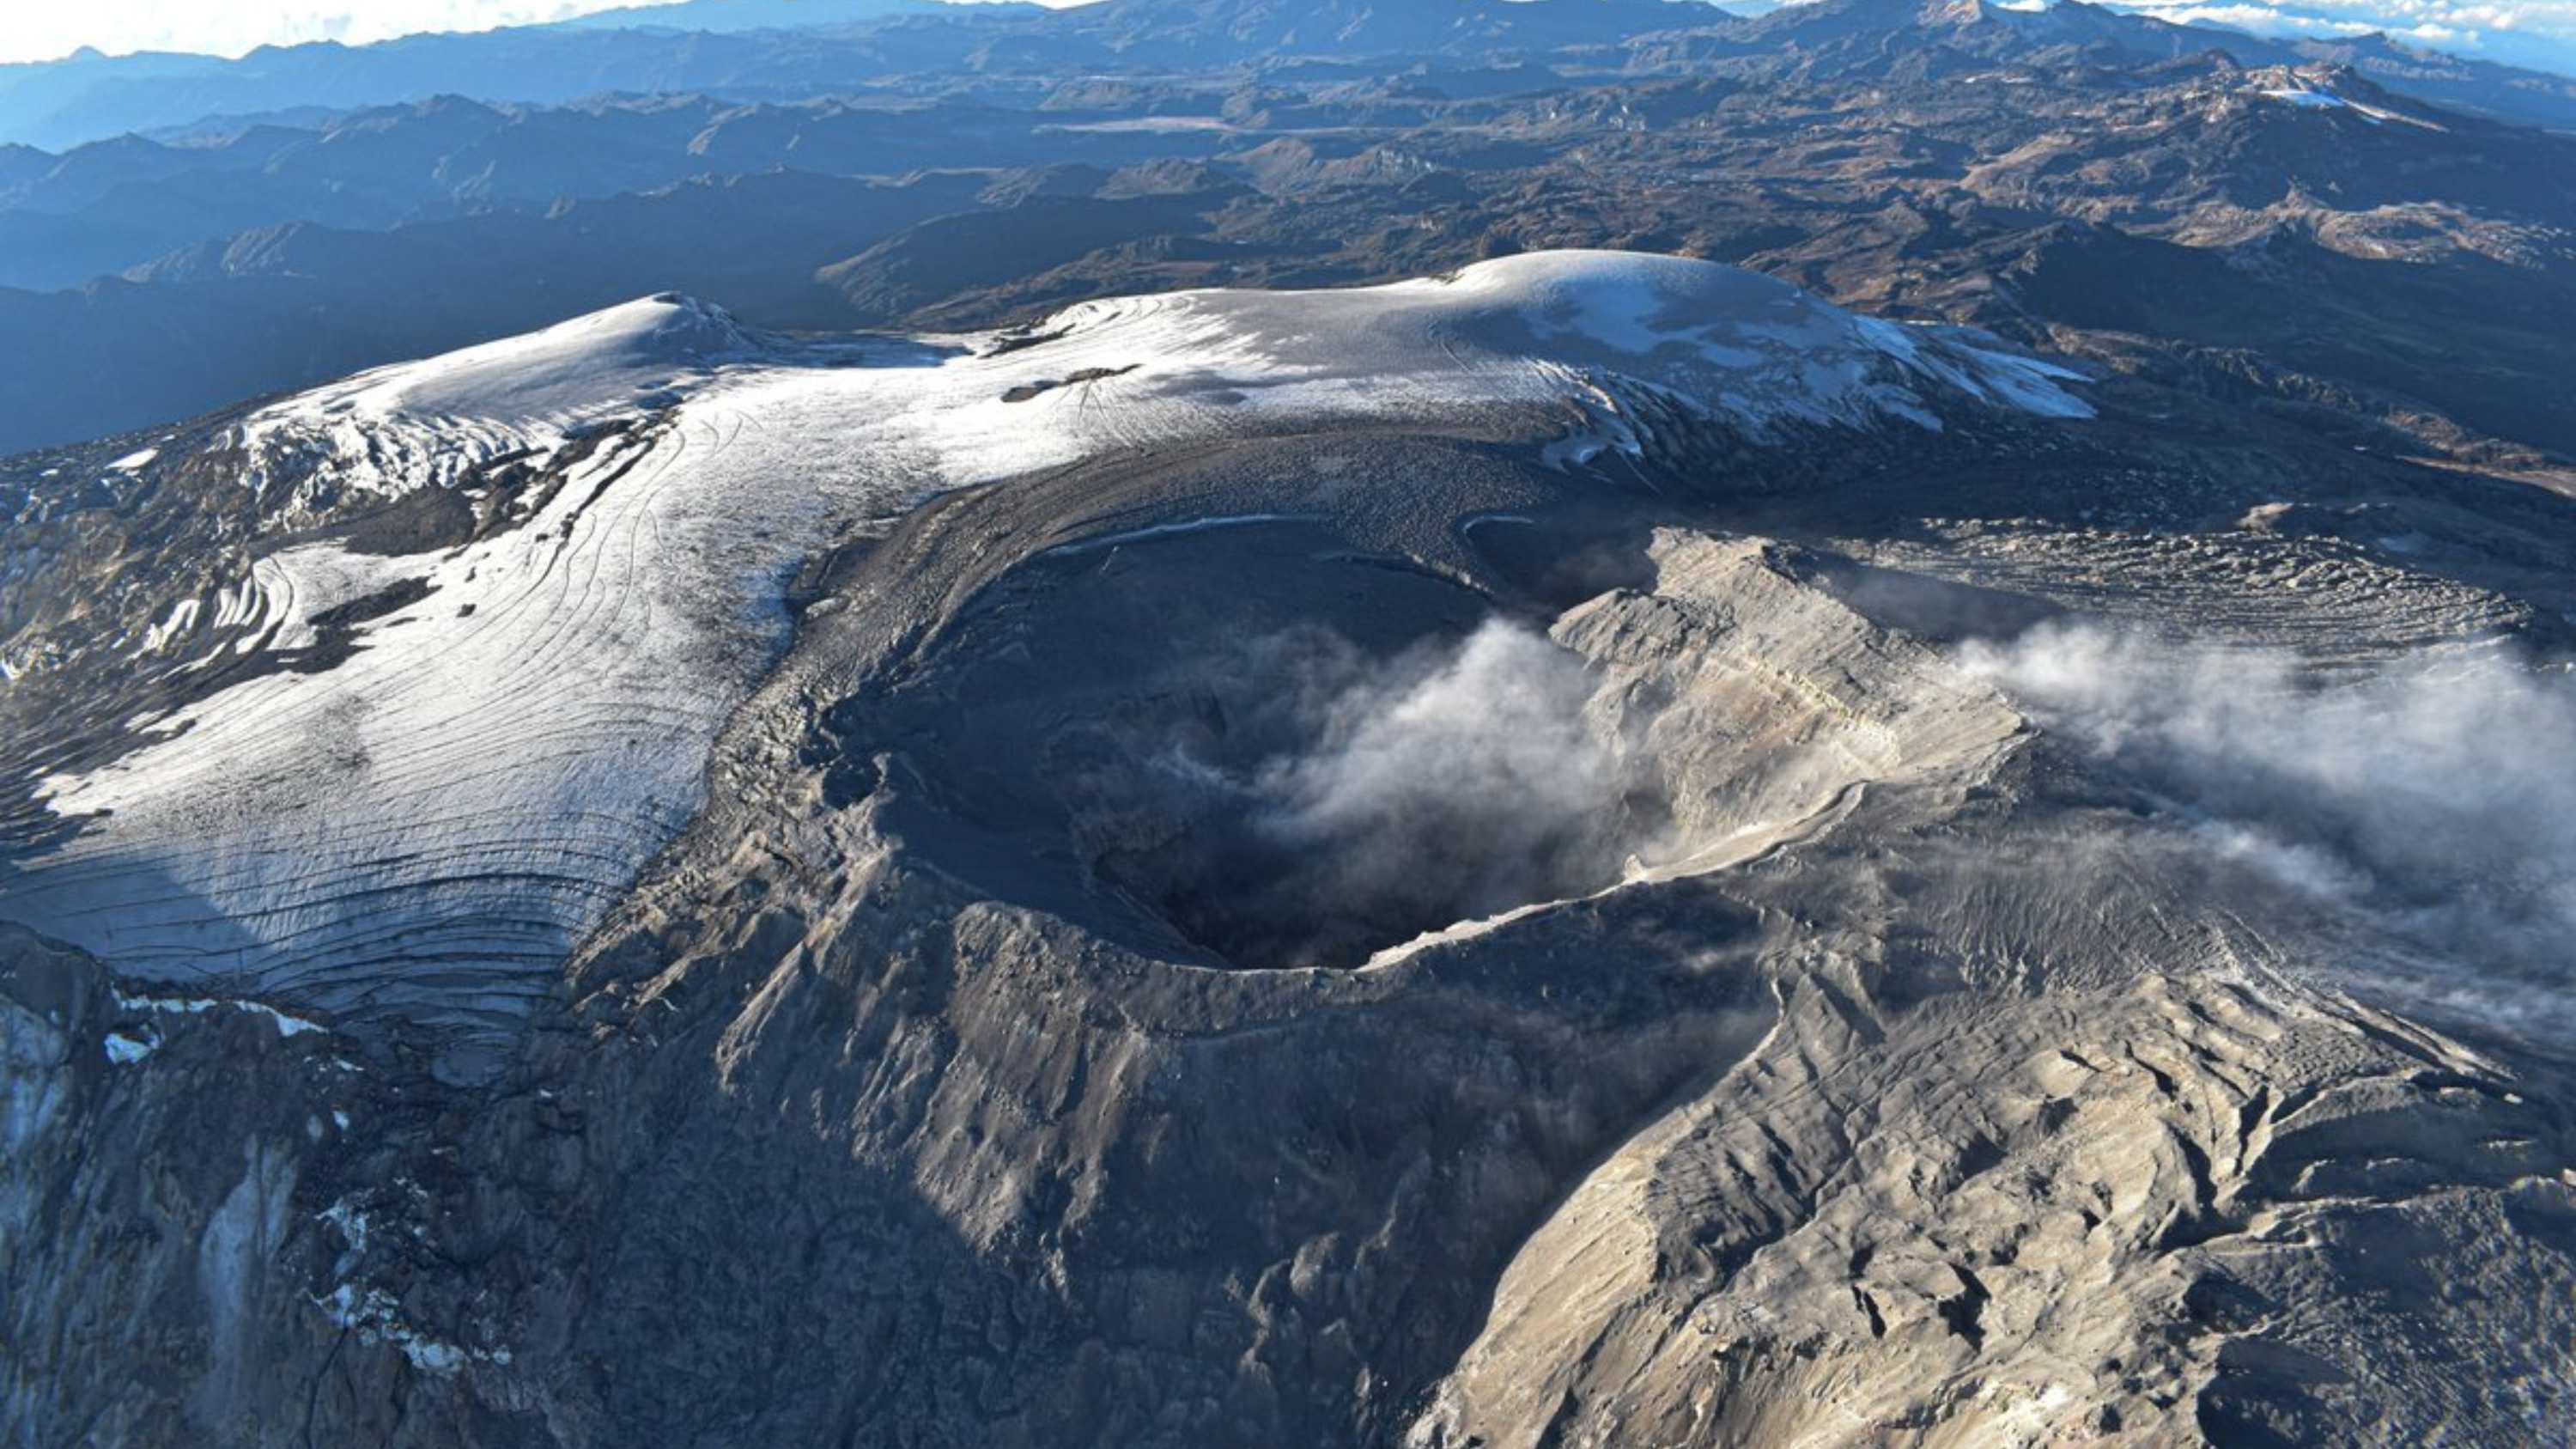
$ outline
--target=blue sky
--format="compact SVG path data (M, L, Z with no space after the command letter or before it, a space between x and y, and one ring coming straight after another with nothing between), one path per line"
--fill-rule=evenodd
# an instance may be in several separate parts
M547 21L609 7L624 0L81 0L76 5L12 0L0 22L0 60L51 59L88 44L110 52L161 49L236 54L260 44L330 39L359 43L427 30L475 29ZM2576 71L2576 0L2114 0L2124 8L2266 33L2332 37L2383 29L2431 48L2565 71Z

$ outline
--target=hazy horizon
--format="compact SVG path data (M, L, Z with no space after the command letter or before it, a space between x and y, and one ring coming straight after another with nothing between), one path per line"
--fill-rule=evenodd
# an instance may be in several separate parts
M416 34L461 33L557 22L609 10L656 7L682 0L347 0L338 4L301 4L285 0L262 6L223 0L98 0L82 8L17 15L0 22L0 64L58 62L88 48L112 56L151 52L198 54L237 58L263 46L332 41L360 46ZM1083 0L1028 0L1060 8ZM946 0L967 5L983 0Z
M256 6L225 0L100 0L86 7L22 14L0 25L0 64L56 61L90 48L111 56L145 52L177 52L237 58L261 46L330 41L359 45L427 33L458 33L561 21L608 10L675 4L681 0L340 0L340 4L282 0ZM2576 0L2104 0L2111 8L2261 35L2333 40L2379 32L2428 50L2576 74ZM1095 0L1030 0L1059 9Z

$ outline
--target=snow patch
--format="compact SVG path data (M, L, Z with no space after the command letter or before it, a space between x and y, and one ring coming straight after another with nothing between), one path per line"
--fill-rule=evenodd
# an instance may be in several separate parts
M158 653L189 632L195 627L202 606L200 600L192 598L179 601L162 622L148 631L141 646L144 653Z
M2294 108L2313 111L2348 111L2374 126L2395 122L2436 130L2444 129L2429 121L2352 100L2330 90L2298 85L2256 88L2255 94Z
M467 1348L429 1337L401 1320L399 1301L382 1289L370 1288L361 1293L353 1285L343 1283L328 1296L313 1300L334 1325L354 1332L362 1343L393 1345L417 1369L447 1377L476 1362L505 1365L511 1362L511 1351L505 1347L486 1349Z
M103 1048L106 1056L113 1064L126 1065L141 1061L150 1055L160 1045L156 1034L131 1034L121 1031L107 1033L103 1040Z
M1169 522L1081 540L1047 550L1050 555L1086 553L1157 538L1202 532L1216 529L1311 519L1312 515L1288 513L1248 513Z
M282 1039L311 1032L327 1032L328 1028L314 1021L288 1014L256 1001L222 998L179 998L129 995L118 991L114 999L123 1010L173 1014L200 1014L221 1009L235 1010L269 1019Z
M316 1216L317 1220L335 1228L347 1246L336 1262L333 1271L333 1277L345 1277L363 1257L369 1240L370 1224L365 1214L343 1198L333 1203Z
M764 344L719 308L668 293L579 317L543 330L428 359L376 369L279 403L247 419L234 438L253 460L245 482L264 495L283 477L316 497L330 490L394 493L452 484L475 467L512 453L547 454L605 419L642 412L647 405L676 399L682 378L699 381L727 363L758 361Z

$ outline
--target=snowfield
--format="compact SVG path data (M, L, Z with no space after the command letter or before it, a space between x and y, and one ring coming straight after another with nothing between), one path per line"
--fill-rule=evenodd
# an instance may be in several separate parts
M302 394L256 414L242 426L240 441L253 460L248 481L254 487L290 486L316 497L336 488L391 493L451 483L467 469L504 453L551 450L585 427L673 395L674 389L703 382L725 361L757 365L765 353L762 343L719 309L668 293L580 317L528 335L473 347L434 359L374 369Z
M318 673L270 672L148 724L153 739L101 770L46 781L49 808L86 826L8 885L0 914L81 945L137 978L280 1002L345 1027L395 1019L446 1031L466 1058L510 1033L562 957L701 804L704 764L720 729L790 642L783 592L799 563L842 536L882 526L929 494L1125 449L1380 419L1589 417L1594 428L1549 447L1560 466L1637 442L1624 399L1643 388L1762 440L1787 427L1940 426L1940 411L1985 406L2058 419L2088 415L2063 370L1958 329L1901 326L1841 312L1787 285L1713 264L1611 253L1551 253L1484 263L1447 278L1317 294L1201 292L1085 303L1024 334L815 342L761 336L685 298L643 300L520 338L365 374L268 408L242 425L252 487L308 498L456 486L474 465L513 455L552 460L604 423L648 417L569 464L569 481L514 528L456 549L380 557L321 542L280 550L220 596L182 604L135 647L175 648L200 618L258 627L234 647L287 650L314 643L325 611L399 588L417 599L355 626L356 652Z
M2303 84L2257 88L2255 93L2264 98L2298 109L2317 111L2350 111L2374 126L2393 121L2430 130L2441 130L2441 126L2429 121L2355 101L2329 90Z

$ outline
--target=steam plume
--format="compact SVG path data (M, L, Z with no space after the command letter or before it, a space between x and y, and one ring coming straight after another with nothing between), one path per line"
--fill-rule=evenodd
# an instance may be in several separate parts
M2576 923L2576 678L2486 650L2430 651L2376 665L2329 669L2287 650L2183 644L2088 626L2045 625L2009 644L1969 643L1961 653L1969 668L1995 680L2047 725L2162 792L2211 851L2292 888L2366 912L2481 980L2454 982L2501 1015L2560 1011Z

